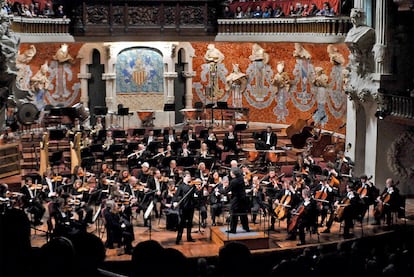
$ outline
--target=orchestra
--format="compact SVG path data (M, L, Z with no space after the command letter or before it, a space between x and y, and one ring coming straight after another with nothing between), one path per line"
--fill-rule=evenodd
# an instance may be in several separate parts
M399 192L394 182L388 178L383 193L379 194L376 187L365 174L356 179L352 175L353 162L340 151L335 162L328 162L325 168L320 168L308 150L298 154L291 175L284 176L277 162L261 168L237 156L228 167L222 165L221 155L223 151L241 155L237 133L231 124L224 133L224 140L220 142L213 128L208 128L202 137L198 149L190 148L199 139L191 127L179 137L173 128L167 128L160 138L151 128L141 137L136 137L136 147L126 154L127 166L118 170L108 165L105 158L109 157L111 145L115 144L112 130L105 130L99 116L95 128L88 131L75 119L71 131L82 132L82 148L87 149L93 146L100 131L104 132L102 151L107 154L99 165L91 169L77 165L70 176L62 176L49 167L44 173L41 182L33 184L32 178L27 178L21 188L21 195L12 196L21 198L23 208L33 215L33 225L40 225L45 212L44 203L47 207L57 235L89 228L96 218L103 218L108 235L106 245L110 249L117 244L125 249L125 253L131 253L135 226L149 227L151 218L144 215L151 203L155 218L161 219L165 215L166 231L177 231L176 244L181 244L184 231L188 242L194 241L191 233L194 217L199 218L199 228L215 227L226 223L219 220L220 215L228 213L229 233L236 233L239 217L243 229L248 233L253 228L257 228L262 216L270 219L266 230L277 231L276 222L285 222L278 232L286 232L288 240L295 240L299 234L299 245L305 244L305 230L317 231L318 227L327 227L320 233L329 234L334 222L344 222L344 238L350 238L355 219L361 219L373 204L375 225L385 218L386 224L391 224L391 213L398 204ZM256 146L267 151L276 151L278 138L270 126L257 137ZM10 203L9 198L2 192L0 204ZM142 213L144 218L138 223L141 218L133 215Z

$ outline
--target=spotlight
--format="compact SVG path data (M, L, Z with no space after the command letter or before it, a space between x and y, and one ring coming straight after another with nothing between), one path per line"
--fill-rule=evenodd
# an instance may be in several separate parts
M382 120L388 115L386 111L382 110L377 110L375 114L375 118L376 117L380 120Z

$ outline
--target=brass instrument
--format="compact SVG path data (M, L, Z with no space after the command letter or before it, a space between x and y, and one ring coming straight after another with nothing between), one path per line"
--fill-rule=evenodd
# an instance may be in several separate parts
M72 142L71 140L70 144L71 166L71 172L73 172L75 167L78 166L80 166L81 160L81 152L80 154L81 146L81 138L82 134L81 132L77 132L74 137L74 141Z
M42 175L46 170L50 168L49 159L48 147L49 141L49 135L46 131L43 135L42 140L40 143L40 160L39 173Z

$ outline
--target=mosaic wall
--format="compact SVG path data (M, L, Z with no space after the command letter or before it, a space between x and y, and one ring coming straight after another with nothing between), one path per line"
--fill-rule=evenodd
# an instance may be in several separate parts
M116 70L116 93L156 93L163 94L164 87L163 78L163 59L160 53L154 49L142 48L133 48L122 51L117 57Z
M293 124L298 118L305 119L310 119L319 124L325 129L336 130L346 121L346 96L343 91L343 84L347 81L346 66L349 53L345 45L278 43L213 43L192 43L196 54L192 65L198 76L193 78L194 102L199 101L205 102L226 101L228 105L237 107L241 106L250 108L250 121L286 124Z

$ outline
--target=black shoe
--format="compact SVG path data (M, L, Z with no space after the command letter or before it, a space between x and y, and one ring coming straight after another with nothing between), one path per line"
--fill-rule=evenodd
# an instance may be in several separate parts
M269 227L267 230L270 231L275 231L275 230L274 226Z
M250 229L245 229L244 228L245 232L250 232Z
M212 223L212 226L216 226L216 223Z
M177 244L175 245L179 245L181 241L182 240L177 239L175 243Z
M204 223L201 223L201 227L204 228L206 228L206 223L202 222Z
M349 239L354 237L354 235L352 234L346 233L348 234L344 234L343 237L345 239Z
M33 224L35 225L33 226L39 226L43 224L44 223L40 220L36 220Z
M304 242L301 242L297 243L297 246L301 246L307 244Z
M327 228L320 233L330 233L330 229Z
M227 233L231 233L236 234L236 231L230 230L226 230Z
M286 240L290 240L291 241L296 240L296 236L294 235L289 235L286 239Z
M186 239L188 240L186 241L191 242L195 242L195 240L191 237L190 237Z

